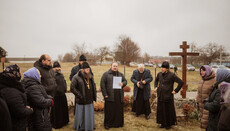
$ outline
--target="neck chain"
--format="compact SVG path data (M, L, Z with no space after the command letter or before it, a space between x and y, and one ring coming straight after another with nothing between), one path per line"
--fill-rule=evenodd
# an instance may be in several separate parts
M88 89L90 89L89 82L88 78L87 81L84 77L84 79L87 85Z

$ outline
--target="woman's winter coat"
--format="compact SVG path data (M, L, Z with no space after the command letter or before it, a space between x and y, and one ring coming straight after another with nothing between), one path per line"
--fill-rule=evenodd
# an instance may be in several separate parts
M204 99L208 98L211 92L212 92L213 86L215 82L215 72L210 69L211 68L206 68L206 73L209 72L206 76L201 79L198 86L198 93L196 99L197 104L198 102L198 107L200 112L201 122L201 128L206 129L208 124L208 121L209 111L204 109L204 102L203 104Z
M28 98L29 105L34 109L34 113L30 116L29 123L29 131L48 131L52 130L49 116L50 112L50 108L52 103L51 96L48 96L43 86L39 81L33 78L24 78L22 81L24 88L25 86L27 96Z
M0 75L0 94L5 101L8 107L10 114L11 114L12 126L13 131L26 131L27 121L28 116L32 114L33 113L32 109L26 108L27 104L27 98L25 92L25 90L21 84L21 83L12 78L4 76L1 72Z

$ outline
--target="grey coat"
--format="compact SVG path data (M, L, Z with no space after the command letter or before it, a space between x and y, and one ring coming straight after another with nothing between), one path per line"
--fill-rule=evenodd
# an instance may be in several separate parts
M153 80L150 70L146 69L144 69L143 76L142 75L142 80L146 82L145 86L144 84L143 86L144 100L148 100L151 96L151 89L150 82ZM131 80L134 84L134 88L133 93L134 99L135 101L137 96L138 90L139 86L138 88L137 83L137 82L141 80L139 72L139 70L137 69L133 71L133 76L132 74Z
M100 85L102 93L104 97L107 96L109 97L104 99L106 100L104 101L114 101L114 96L113 81L113 74L111 69L109 70L103 74L102 78L101 79ZM120 89L121 97L121 102L123 102L124 95L123 86L124 88L127 84L127 81L122 73L118 71L117 76L118 76L122 77L122 81L123 85L121 91Z

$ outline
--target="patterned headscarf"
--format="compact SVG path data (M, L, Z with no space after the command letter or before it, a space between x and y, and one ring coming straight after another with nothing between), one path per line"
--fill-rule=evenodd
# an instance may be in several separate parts
M10 77L15 79L16 81L20 81L21 77L20 68L17 64L13 65L10 65L6 67L3 71L3 73L6 77Z

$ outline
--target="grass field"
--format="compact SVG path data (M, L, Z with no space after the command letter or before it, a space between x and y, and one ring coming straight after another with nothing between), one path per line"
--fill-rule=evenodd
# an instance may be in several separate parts
M187 73L187 77L188 91L196 91L197 89L198 84L197 83L199 82L200 78L199 72L195 71L188 71ZM91 66L94 75L95 82L98 90L100 87L100 79L104 72L107 71L110 67L110 65L98 65L96 66ZM67 83L68 89L69 91L70 83L69 77L72 67L76 66L75 65L74 63L61 63L62 68L62 72L64 75ZM131 89L133 88L133 84L130 79L132 75L133 71L138 67L133 67L125 66L125 76L128 82L128 84L127 85L131 87ZM29 68L33 67L33 63L18 63L19 67L20 65L21 71L22 73L29 69ZM151 86L153 90L154 85L155 75L155 69L152 67L145 67L150 70L152 70L151 71L153 78L153 82L151 82ZM119 65L119 71L123 73L124 73L124 67L123 65ZM178 70L178 75L181 79L182 74L181 70ZM5 63L5 66L12 64L15 64L13 63ZM160 68L157 68L156 73L157 74L160 70ZM0 70L1 72L2 70L2 65L1 63ZM176 84L175 85L176 87Z
M134 113L127 111L129 112L124 112L124 126L121 128L112 128L109 130L114 131L166 131L166 129L162 129L158 127L160 126L156 123L156 115L155 113L151 113L150 115L150 119L148 120L145 119L144 115L140 115L139 117L136 117ZM172 127L171 131L205 131L200 129L200 123L196 120L192 120L191 118L188 122L182 121L178 121L178 124ZM104 113L102 112L95 112L95 131L106 131L104 128L103 121L104 123ZM70 120L69 124L60 129L54 129L54 131L72 131L73 129L73 124L74 122L73 115L74 114L70 113Z

